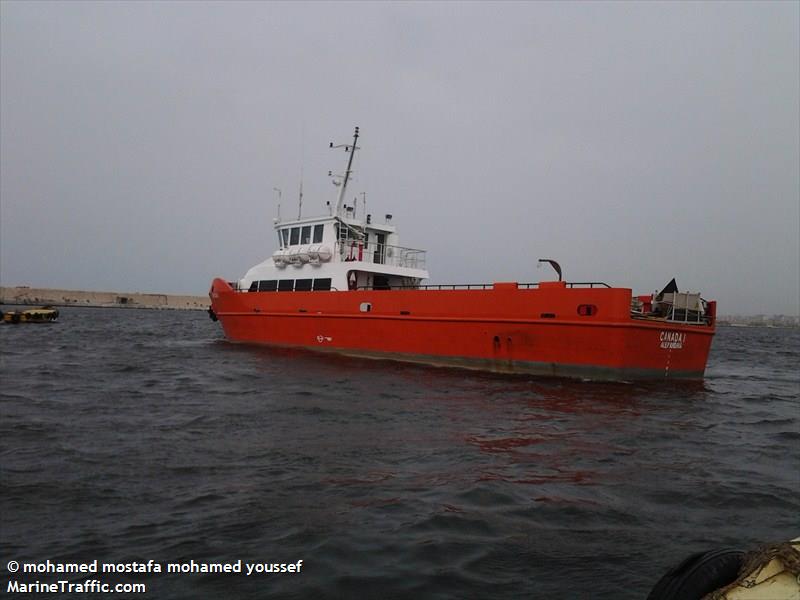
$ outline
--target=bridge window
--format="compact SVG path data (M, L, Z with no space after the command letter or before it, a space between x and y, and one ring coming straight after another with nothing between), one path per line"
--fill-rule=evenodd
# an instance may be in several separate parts
M294 280L280 280L278 283L278 291L293 291Z
M290 241L290 245L297 245L299 242L300 232L300 228L298 227L293 227L295 228L291 228Z
M254 292L258 291L258 281L254 280L255 281L252 281L248 290L250 292Z
M295 282L294 291L311 291L312 287L312 279L297 279Z
M303 226L301 231L301 235L300 244L309 244L311 239L311 226Z
M331 290L331 278L320 278L318 279L314 279L313 288L314 291L327 291Z
M389 279L387 276L379 275L374 275L373 278L373 282L372 286L374 290L390 290Z
M262 292L267 291L275 291L277 288L277 280L259 280L258 291Z
M314 226L313 239L313 243L321 243L323 240L323 235L324 225L320 224Z
M289 244L289 236L290 232L288 228L286 228L281 230L282 238L282 247L286 248Z

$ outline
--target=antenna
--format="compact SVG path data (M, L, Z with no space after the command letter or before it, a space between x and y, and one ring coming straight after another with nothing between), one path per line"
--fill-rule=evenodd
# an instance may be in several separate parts
M365 215L367 214L366 211L366 192L361 192L362 200L362 210Z
M301 162L300 183L299 187L298 210L298 221L301 217L302 210L303 190L304 168L304 145L305 127L305 123L303 123L301 139Z
M303 169L301 165L301 173L299 190L298 207L298 221L301 217L302 210L303 192Z
M279 223L280 221L281 197L282 193L280 188L274 187L273 186L273 191L276 191L278 196L277 213L277 219Z

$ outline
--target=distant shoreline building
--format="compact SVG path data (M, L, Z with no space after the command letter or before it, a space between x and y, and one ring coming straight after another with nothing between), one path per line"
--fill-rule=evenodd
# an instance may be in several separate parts
M757 315L720 315L717 319L718 326L737 326L760 327L797 328L800 326L800 316L792 315L766 315L761 314Z
M74 306L182 310L208 310L211 300L206 296L194 296L153 293L90 291L37 288L24 286L0 287L0 304L7 305L40 306L44 305L64 307Z

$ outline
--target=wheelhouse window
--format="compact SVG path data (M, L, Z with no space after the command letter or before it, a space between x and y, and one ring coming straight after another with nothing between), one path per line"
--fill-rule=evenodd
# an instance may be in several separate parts
M331 278L317 278L319 279L314 279L313 286L314 291L331 291Z
M278 283L278 291L293 291L294 280L280 280Z
M262 292L267 291L275 291L277 288L277 280L260 280L259 283L258 290Z
M296 279L295 284L294 291L312 291L312 279Z
M323 240L323 235L324 225L320 224L314 226L313 237L313 243L321 243Z
M248 290L250 292L254 292L258 291L259 281L255 280L251 282L251 283Z
M289 240L290 230L287 228L281 230L282 238L282 247L286 248L289 244Z
M290 241L290 245L296 245L299 243L300 233L300 228L298 227L293 227L292 229L291 227Z
M309 244L311 239L311 226L303 226L301 230L301 235L300 244Z

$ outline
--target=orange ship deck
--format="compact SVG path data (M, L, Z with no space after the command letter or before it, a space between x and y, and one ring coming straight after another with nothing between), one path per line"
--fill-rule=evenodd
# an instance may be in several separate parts
M608 379L702 378L715 329L712 308L710 323L682 323L660 319L635 318L631 313L631 290L626 288L571 287L561 282L544 282L528 290L513 283L497 283L484 289L443 289L320 291L302 292L244 292L235 290L224 280L215 279L210 293L213 313L221 322L227 337L233 341L306 348L311 350L499 372Z

